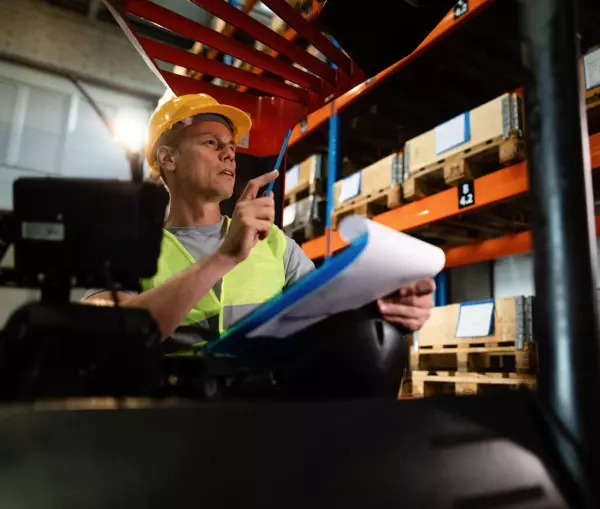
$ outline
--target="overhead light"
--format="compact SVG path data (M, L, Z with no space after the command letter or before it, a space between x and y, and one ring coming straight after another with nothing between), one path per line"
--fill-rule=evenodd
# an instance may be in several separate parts
M144 115L139 111L122 109L118 112L113 122L113 138L130 153L141 151L145 142L147 129L147 120Z

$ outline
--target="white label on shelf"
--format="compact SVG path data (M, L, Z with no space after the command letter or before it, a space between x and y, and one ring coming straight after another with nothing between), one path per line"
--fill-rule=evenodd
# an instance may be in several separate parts
M300 169L300 165L296 165L286 172L285 181L285 191L286 193L298 185L299 181Z
M297 211L296 203L292 204L291 204L284 208L283 214L283 218L282 223L283 227L286 227L294 223L296 216L296 209Z
M359 171L348 177L342 180L341 189L339 199L340 203L352 198L356 196L360 193L361 177L361 172Z
M483 337L491 335L493 330L494 300L481 301L461 304L460 307L458 321L456 331L456 337L460 338Z
M470 139L469 113L467 112L457 117L442 124L435 128L435 132L436 154L440 154L466 142Z
M600 48L596 50L589 53L584 56L585 82L586 90L589 90L596 87L596 86L600 86Z

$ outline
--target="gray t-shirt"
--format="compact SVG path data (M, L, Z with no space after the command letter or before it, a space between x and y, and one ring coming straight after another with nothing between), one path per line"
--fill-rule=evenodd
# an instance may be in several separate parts
M196 261L210 255L220 247L226 237L226 230L223 217L220 222L214 225L186 227L175 227L167 228L179 241ZM294 240L286 236L287 245L284 255L285 287L289 286L306 274L314 270L314 264ZM244 316L258 306L250 303L249 305L225 306L223 314L223 324L225 328L229 328ZM218 317L197 323L199 329L218 331ZM220 298L220 281L212 288L216 295ZM104 290L91 290L84 295L85 299Z

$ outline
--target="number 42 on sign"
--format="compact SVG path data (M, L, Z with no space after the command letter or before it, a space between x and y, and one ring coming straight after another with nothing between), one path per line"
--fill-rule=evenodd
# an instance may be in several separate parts
M463 183L458 186L458 205L459 209L461 209L475 204L475 197L474 186L473 181L469 181Z

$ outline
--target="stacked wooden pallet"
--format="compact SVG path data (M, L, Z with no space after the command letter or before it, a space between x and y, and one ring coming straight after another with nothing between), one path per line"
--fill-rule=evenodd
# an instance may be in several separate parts
M600 106L600 46L583 55L583 66L584 80L586 92L586 103L589 110Z
M431 317L422 330L414 335L411 350L411 383L404 383L399 396L406 396L410 393L414 398L448 393L455 394L467 394L525 386L532 387L536 386L536 348L532 337L531 314L531 299L526 297L511 297L473 303L457 304L434 308ZM476 337L460 337L464 331L477 330L473 323L458 322L465 319L473 321L491 319L489 334ZM490 315L486 315L490 310L491 305L493 309Z
M582 59L582 79L585 86L585 96L587 111L588 129L590 134L600 132L600 46L586 53Z
M321 189L321 178L323 171L323 165L326 159L320 154L314 154L300 163L287 170L285 180L285 203L286 205L298 202L302 199L311 194L320 193Z
M402 153L394 153L377 162L339 181L334 184L334 210L332 216L332 225L334 229L343 217L354 214L371 217L389 209L394 208L400 205L400 183L402 175Z
M445 188L455 186L470 179L498 170L504 165L512 164L524 158L522 101L519 95L514 93L503 95L485 104L463 114L407 142L404 149L405 177L403 185L403 196L406 201L412 201L436 193Z
M283 215L283 222L284 231L295 240L300 243L322 234L324 229L324 216L325 202L320 194L322 169L325 158L320 154L315 154L287 171L285 181L285 199Z

